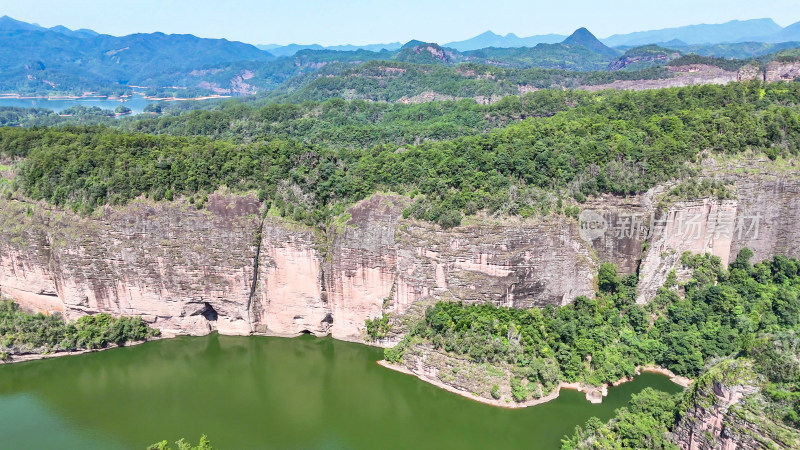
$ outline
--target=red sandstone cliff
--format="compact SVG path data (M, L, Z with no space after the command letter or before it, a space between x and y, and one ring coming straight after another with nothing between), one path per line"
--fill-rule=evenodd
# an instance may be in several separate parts
M436 225L401 219L408 199L398 195L376 195L350 208L349 219L327 231L326 235L276 217L261 218L261 205L254 196L210 195L207 209L199 211L185 201L165 202L136 201L124 207L105 207L89 217L14 200L0 200L0 290L29 309L61 312L69 318L99 312L141 316L167 334L205 334L215 329L224 334L265 334L290 336L305 332L362 342L365 318L379 317L384 311L402 314L415 302L424 298L496 303L503 306L528 307L567 303L577 296L593 294L596 267L603 261L614 261L624 273L640 273L640 300L645 302L676 265L682 251L713 252L726 262L747 245L759 260L778 253L800 257L800 182L794 171L774 175L758 169L747 174L732 172L738 199L722 201L710 199L675 203L658 212L655 204L658 190L628 198L601 197L582 206L583 211L596 211L608 228L596 236L583 236L579 220L555 215L534 219L477 219L471 224L444 231ZM652 217L663 219L642 229L637 224ZM750 229L758 217L757 233Z

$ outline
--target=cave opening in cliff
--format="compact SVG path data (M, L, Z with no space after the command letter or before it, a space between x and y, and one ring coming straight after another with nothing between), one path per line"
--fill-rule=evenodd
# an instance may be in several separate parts
M310 330L306 329L300 332L301 335L312 335L312 332Z
M201 314L206 320L211 321L217 321L218 317L218 314L216 310L207 302L206 301L204 308L201 313Z

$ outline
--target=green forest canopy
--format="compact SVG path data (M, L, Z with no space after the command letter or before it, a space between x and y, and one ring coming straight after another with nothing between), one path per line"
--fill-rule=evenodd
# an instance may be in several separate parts
M436 121L435 104L409 109L418 113L434 110L423 119L401 115L405 109L388 109L395 117L384 120L358 113L365 103L332 101L321 104L323 118L299 117L293 106L270 106L259 109L239 107L216 113L195 113L168 119L142 122L141 128L151 131L162 124L178 133L197 134L239 122L256 131L244 139L213 139L197 136L166 136L124 132L102 127L65 127L54 129L0 128L0 156L21 159L15 185L27 197L87 212L102 204L121 204L143 194L158 200L175 196L200 197L224 185L237 192L254 190L284 215L320 227L350 204L382 189L413 195L417 201L406 214L445 225L458 224L461 215L483 210L521 215L559 210L549 193L582 201L585 196L604 192L625 195L641 192L660 182L688 174L700 151L734 154L753 149L772 156L797 154L800 143L800 116L796 107L800 98L800 84L749 82L636 92L605 91L598 93L539 93L507 99L494 109L459 102L442 105L442 111L450 110L441 123ZM461 114L462 127L450 132L455 138L439 140L433 135L418 144L393 142L391 129L407 121L428 130L447 126L448 120ZM507 121L515 109L530 112L534 117L487 133L486 113Z
M678 416L688 409L709 375L705 365L720 358L745 358L753 362L754 369L765 381L764 404L758 404L760 419L800 428L800 367L797 343L800 330L800 261L780 256L753 265L749 261L753 254L746 247L726 269L716 256L683 254L681 264L694 272L692 278L678 286L673 273L648 305L635 304L637 275L619 277L613 264L604 264L599 273L600 290L594 299L579 297L570 305L527 310L496 307L490 304L463 305L459 303L439 302L427 310L424 317L396 347L385 350L386 360L400 363L411 346L424 346L468 358L476 363L509 365L512 369L511 386L514 400L522 401L551 392L561 381L578 382L598 385L633 376L637 366L655 364L669 369L676 374L699 379L683 400L650 389L634 397L629 407L618 411L615 419L604 425L595 420L565 441L565 448L577 448L589 438L593 448L675 448L663 436L663 432L671 431ZM374 334L380 327L368 327Z

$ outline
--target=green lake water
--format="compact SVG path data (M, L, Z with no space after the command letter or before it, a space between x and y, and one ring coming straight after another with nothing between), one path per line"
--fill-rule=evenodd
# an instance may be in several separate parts
M303 337L294 339L220 336L215 334L205 337L182 337L102 352L0 366L0 449L141 449L164 438L172 442L183 436L196 443L201 434L207 434L214 447L222 450L260 448L299 449L467 448L486 449L515 448L558 448L562 437L594 415L605 421L635 393L649 386L674 393L681 389L663 376L645 373L632 382L612 389L601 405L589 404L581 393L564 389L558 399L535 407L513 410L488 406L439 389L416 378L381 367L375 362L383 357L381 349L324 338Z

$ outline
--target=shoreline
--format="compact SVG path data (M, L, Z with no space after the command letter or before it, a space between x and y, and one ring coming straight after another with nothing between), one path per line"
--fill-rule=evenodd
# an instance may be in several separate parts
M522 402L507 402L483 397L458 389L439 380L417 374L404 366L391 363L385 360L379 360L376 364L391 370L413 376L436 387L472 400L488 405L510 409L519 409L539 405L556 399L560 394L561 389L568 389L586 393L586 399L589 403L596 404L602 403L602 398L607 396L609 385L593 386L576 383L560 382L553 392L543 397ZM655 366L643 366L636 369L637 376L643 372L655 373L670 377L670 381L685 388L689 386L693 380L676 375L667 369ZM627 377L610 384L616 386L633 380L634 377Z
M170 97L159 97L145 96L144 99L151 101L163 101L167 102L182 101L199 101L219 99L233 98L229 95L210 95L208 96L194 97L190 98Z
M26 95L15 93L5 93L0 95L0 99L31 100L51 100L55 101L72 100L78 100L101 99L124 102L132 96L127 95L119 96L93 95L82 95L78 96L74 95L58 95L50 96L30 95Z
M390 363L385 360L378 360L377 364L391 370L413 376L436 387L475 401L493 406L511 409L519 409L543 404L558 398L561 389L568 389L583 392L582 386L578 383L574 383L560 382L553 392L547 395L537 399L526 400L525 402L507 402L473 395L442 382L440 380L422 376L417 374L403 366Z
M100 95L56 95L52 96L26 95L15 93L1 93L0 100L6 99L19 100L36 100L59 101L92 100L97 100L118 101L122 103L134 98L133 95L112 96ZM232 98L230 95L214 95L187 98L175 97L160 97L141 95L144 100L153 101L163 101L167 102L180 101L201 101L208 100Z
M677 375L671 371L665 368L656 366L649 366L642 366L636 370L640 372L655 373L663 375L669 377L671 382L676 384L685 388L689 387L693 382L694 380L689 378Z
M30 353L14 355L15 354L10 354L10 359L5 361L0 360L0 366L7 364L11 364L29 361L57 358L67 356L72 356L90 353L100 352L113 349L137 346L147 342L157 341L166 338L164 337L156 337L151 339L142 341L131 341L122 346L115 344L110 344L106 347L95 349L86 349L70 351L59 351L51 353Z

